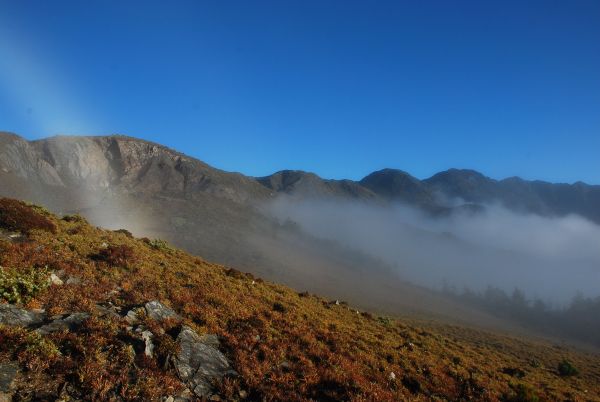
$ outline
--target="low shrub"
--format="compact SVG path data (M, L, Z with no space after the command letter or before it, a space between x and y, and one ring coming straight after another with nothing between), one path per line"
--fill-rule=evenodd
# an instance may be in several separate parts
M129 238L133 238L134 237L132 233L129 231L125 229L119 229L114 231L115 233L119 233L123 234L127 237Z
M282 304L278 302L277 302L273 304L273 310L279 312L284 313L287 311L286 307Z
M156 250L164 251L168 251L172 250L172 247L165 241L161 239L154 239L152 240L146 239L147 244L152 248Z
M573 376L578 374L578 370L575 368L571 362L565 359L558 364L558 371L559 375L564 377Z
M511 384L512 393L504 396L503 401L506 402L538 402L540 401L539 397L535 391L530 387L524 384L520 384L516 385Z
M45 289L49 286L49 273L47 269L43 268L33 268L23 271L18 271L0 267L0 298L9 303L27 303L41 291Z
M77 214L72 214L74 215L64 215L62 218L62 220L68 222L87 223L87 220L83 217L82 216Z
M28 235L32 230L37 229L47 231L51 233L56 233L56 225L49 219L41 213L36 211L34 208L21 201L5 198L0 198L0 226L6 230L17 231Z
M118 245L112 246L112 245L107 247L100 250L98 254L94 256L96 260L103 261L112 266L129 267L136 261L136 257L134 251L131 246L123 245Z

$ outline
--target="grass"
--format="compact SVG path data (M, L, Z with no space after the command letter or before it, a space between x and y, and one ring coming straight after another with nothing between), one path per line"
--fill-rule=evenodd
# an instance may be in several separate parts
M125 231L110 231L92 227L82 218L67 217L62 219L26 206L50 222L54 229L23 227L27 241L1 243L0 265L16 275L29 275L32 269L44 269L80 279L80 283L43 287L17 302L55 314L73 311L86 311L92 315L78 330L53 333L47 336L35 335L24 329L0 326L0 361L17 360L24 371L17 385L21 399L39 400L54 399L67 384L71 393L87 399L155 400L183 389L167 359L177 348L171 336L179 322L146 322L156 336L155 359L147 358L128 329L125 320L100 315L95 305L109 302L124 309L152 300L158 300L171 307L184 318L184 323L200 333L215 333L221 338L222 349L240 376L227 379L218 386L223 400L237 400L242 395L248 400L328 401L471 400L504 401L600 400L600 366L598 357L543 343L523 340L461 327L403 321L357 311L350 306L264 281L237 270L210 263L176 249L162 242L135 239ZM555 369L566 358L580 370L577 376L562 377ZM508 368L520 368L519 376L513 376ZM16 231L18 226L11 223L4 229Z

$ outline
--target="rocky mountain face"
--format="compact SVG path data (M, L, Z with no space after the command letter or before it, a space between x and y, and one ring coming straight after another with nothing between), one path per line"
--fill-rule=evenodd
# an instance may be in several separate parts
M239 174L227 173L211 167L197 160L156 144L123 136L97 137L55 137L37 141L28 142L17 136L3 133L0 137L0 166L3 181L10 176L40 185L68 189L78 189L90 191L105 191L147 194L164 194L177 197L192 198L199 193L205 193L239 203L266 197L269 193L254 180Z

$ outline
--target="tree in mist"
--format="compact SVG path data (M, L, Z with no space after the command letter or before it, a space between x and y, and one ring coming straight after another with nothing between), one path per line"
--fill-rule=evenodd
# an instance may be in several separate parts
M455 287L444 283L441 292L447 296L490 313L499 317L512 320L525 326L553 336L562 336L600 346L600 297L592 298L586 297L579 293L572 300L568 306L557 308L553 308L538 297L531 301L521 289L515 288L510 295L503 289L489 285L481 293L465 287L461 293L457 292Z

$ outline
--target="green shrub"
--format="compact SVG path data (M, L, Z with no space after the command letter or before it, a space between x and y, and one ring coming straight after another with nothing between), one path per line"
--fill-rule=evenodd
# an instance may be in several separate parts
M564 377L569 376L573 376L578 374L578 370L575 368L571 362L565 359L558 364L558 369L559 375Z
M49 286L49 273L47 269L31 268L23 272L0 267L0 298L10 303L26 303L41 291L45 289Z
M152 239L154 240L150 240L147 242L151 248L162 251L168 251L172 250L172 247L165 241L161 239Z
M530 387L524 384L520 384L516 385L510 384L513 392L509 395L506 396L502 399L506 402L538 402L540 401L539 397L535 391Z

